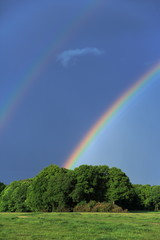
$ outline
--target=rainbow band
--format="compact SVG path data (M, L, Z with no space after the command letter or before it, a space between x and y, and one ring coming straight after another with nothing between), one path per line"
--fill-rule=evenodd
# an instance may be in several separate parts
M56 57L61 48L68 40L72 38L81 25L83 26L83 25L87 20L93 13L97 8L100 5L98 0L91 0L86 4L85 4L83 8L75 18L74 21L70 22L57 38L53 41L51 41L51 44L45 48L37 59L27 71L26 74L19 84L17 84L17 85L12 93L0 111L0 130L2 131L7 123L9 121L16 110L18 105L22 102L20 100L24 98L31 87L39 78L39 77L50 61L55 57Z
M124 106L128 103L128 101L137 95L139 91L145 87L152 80L159 75L160 75L160 63L158 63L148 72L144 75L134 84L117 99L110 107L100 118L96 123L89 131L75 149L71 155L67 160L64 165L64 169L65 168L71 169L78 160L87 149L92 141L96 138L96 137L104 128L113 118L116 114L118 114L120 110L122 110Z

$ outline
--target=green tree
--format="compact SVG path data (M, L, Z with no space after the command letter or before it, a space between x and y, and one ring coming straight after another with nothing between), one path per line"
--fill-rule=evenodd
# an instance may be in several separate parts
M159 185L157 186L152 186L151 189L151 201L153 204L155 212L156 211L158 211L160 206L160 186Z
M9 211L13 212L17 211L21 212L25 212L30 210L26 205L25 201L26 199L27 190L30 185L32 180L30 179L26 180L15 181L8 185L2 192L0 199L0 211Z
M151 192L151 186L147 184L145 185L138 184L134 184L133 186L137 197L137 206L138 204L137 208L143 210L150 210L154 207L152 205Z
M63 169L63 171L59 172L56 176L52 176L49 182L48 187L48 191L46 192L48 201L51 207L51 211L71 211L71 210L73 207L73 203L72 199L71 194L75 186L75 179L72 170L69 170Z
M124 172L120 171L122 170L115 167L113 167L109 169L109 174L108 187L106 195L106 201L110 202L115 203L120 206L124 208L131 208L132 203L133 199L134 193L133 187L129 179Z
M59 167L56 165L51 165L45 168L34 178L32 183L28 190L27 198L26 202L29 207L30 207L32 211L46 211L51 212L53 209L53 204L50 198L50 197L52 194L52 189L50 188L49 187L51 180L52 182L53 177L57 177L57 175L61 172L65 172L68 170Z
M74 171L75 183L75 187L71 194L74 203L76 204L82 202L88 202L92 200L98 201L100 202L104 201L107 188L108 174L108 170L109 170L108 166L97 166L85 165L81 165L81 166L75 169Z
M0 182L0 195L1 193L6 186L4 183Z

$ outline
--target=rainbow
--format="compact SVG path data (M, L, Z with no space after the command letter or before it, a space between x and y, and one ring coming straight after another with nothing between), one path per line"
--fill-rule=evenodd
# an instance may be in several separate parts
M77 30L86 23L87 19L96 11L98 6L100 6L99 1L95 0L90 0L82 9L72 22L70 22L62 31L53 42L53 39L50 44L41 52L40 57L37 57L37 58L29 69L28 68L25 75L20 82L15 88L10 96L5 103L0 111L0 130L3 130L8 121L9 121L19 105L21 104L22 100L26 95L29 90L33 84L37 81L48 64L53 58L57 56L58 53L61 49L63 45L73 37L74 37Z
M139 79L126 91L112 104L91 128L82 140L74 150L70 157L68 158L63 167L66 168L71 169L75 166L74 165L87 149L91 143L104 128L125 106L131 99L138 95L139 92L143 89L154 79L158 77L160 78L160 62L153 66L150 71L145 74Z

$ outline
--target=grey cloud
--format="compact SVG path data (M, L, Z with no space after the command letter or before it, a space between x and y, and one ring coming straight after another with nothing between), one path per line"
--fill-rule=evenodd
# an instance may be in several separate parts
M77 49L67 50L58 55L58 56L57 60L61 62L64 67L66 67L73 58L81 56L93 54L92 55L98 56L103 54L103 51L101 51L97 48L84 48L82 49Z

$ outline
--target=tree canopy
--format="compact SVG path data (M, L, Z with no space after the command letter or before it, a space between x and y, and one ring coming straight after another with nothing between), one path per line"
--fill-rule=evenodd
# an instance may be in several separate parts
M26 180L15 181L8 185L2 192L0 198L0 211L4 211L17 212L15 211L24 212L29 211L29 209L26 204L25 202L27 194L28 187L31 185L32 180L30 179Z
M78 210L87 211L107 211L107 209L112 209L112 206L116 206L116 211L120 211L117 205L124 209L149 210L158 210L160 206L160 186L155 186L136 184L132 184L129 179L129 178L122 170L115 167L110 168L105 165L96 166L88 165L82 165L72 170L61 168L56 165L50 165L42 170L38 175L31 179L15 181L6 186L6 185L0 182L0 211L9 211L13 212L18 211L24 212L25 211L43 211L47 212L58 211L80 211Z

